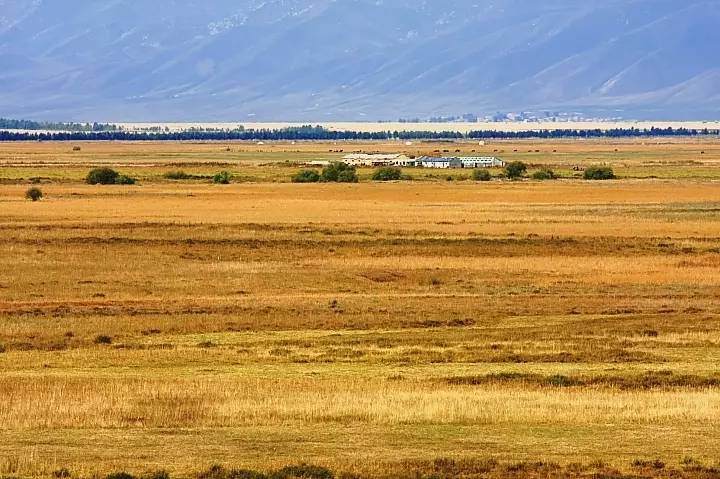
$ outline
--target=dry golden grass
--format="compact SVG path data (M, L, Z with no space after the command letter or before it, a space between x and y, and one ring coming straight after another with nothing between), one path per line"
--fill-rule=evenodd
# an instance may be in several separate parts
M0 260L0 476L47 477L63 466L79 478L124 469L139 473L163 467L184 477L216 463L267 471L304 460L380 478L414 470L446 477L481 468L478 461L557 461L563 469L519 469L532 477L566 473L571 463L599 460L628 472L631 460L660 458L673 465L689 454L708 465L719 456L720 401L717 370L720 352L720 196L717 145L683 141L662 145L590 142L540 144L541 150L568 148L566 161L642 150L643 160L630 159L638 178L600 184L578 181L475 184L443 181L388 184L298 185L261 182L216 186L198 181L171 183L159 178L167 168L216 168L217 161L236 161L272 182L283 167L273 164L337 148L328 144L264 145L299 152L259 153L257 145L229 145L243 158L231 159L221 144L84 144L79 154L68 143L0 145ZM80 182L90 165L99 163L147 172L141 187L91 187ZM23 177L52 176L41 203L25 202ZM680 172L667 180L641 180L670 154L678 158L664 173ZM702 176L690 179L696 166L682 164L700 148L706 149ZM444 456L467 462L462 466L426 461ZM505 477L513 471L492 465L487 477ZM393 145L367 144L361 148L388 149Z

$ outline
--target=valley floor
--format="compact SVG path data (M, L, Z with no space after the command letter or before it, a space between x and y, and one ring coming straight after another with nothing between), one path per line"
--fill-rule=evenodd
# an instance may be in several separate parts
M138 475L165 468L174 476L191 476L215 464L266 471L305 462L364 477L506 477L549 477L616 470L645 477L677 474L711 478L720 453L720 194L718 145L705 144L706 163L688 164L694 144L670 145L626 166L633 173L618 181L489 182L426 180L386 184L300 185L273 182L294 168L241 152L235 167L238 175L264 175L265 179L223 186L201 181L170 182L161 178L167 169L216 169L218 145L153 145L155 160L130 160L136 145L83 145L76 162L57 145L0 145L0 336L0 477L51 477L64 467L75 478L123 470ZM83 172L99 162L140 175L140 187L82 185ZM615 145L567 143L539 149L574 149L557 167L593 163L588 157L614 154ZM30 176L38 176L46 198L36 204L22 199ZM642 149L631 142L617 149Z

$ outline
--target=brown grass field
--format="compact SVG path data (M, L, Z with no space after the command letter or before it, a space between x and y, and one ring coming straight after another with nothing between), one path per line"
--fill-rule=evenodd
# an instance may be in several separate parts
M249 469L268 473L293 464L317 464L345 478L602 477L720 478L720 140L499 142L480 147L476 144L275 143L260 145L241 143L0 143L0 478L98 478L119 470L142 476L161 469L176 477L211 479L260 478L232 470ZM362 171L359 185L292 185L288 180L304 161L339 158L348 151L443 150L495 154L560 171L563 180L474 183L466 171L406 170L413 180L383 184L368 181L371 170ZM140 179L137 186L88 186L82 181L89 168L104 164ZM607 183L578 180L573 165L610 164L621 178ZM324 478L325 469L298 468L272 477ZM233 172L234 185L213 185L207 178L221 169ZM34 204L23 197L31 183L42 188L46 198ZM172 182L162 176L175 169L197 178Z

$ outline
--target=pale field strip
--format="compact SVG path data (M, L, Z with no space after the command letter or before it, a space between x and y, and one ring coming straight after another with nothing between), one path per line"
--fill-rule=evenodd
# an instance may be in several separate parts
M208 380L120 380L5 378L0 381L0 423L3 429L113 428L136 426L153 427L235 427L253 425L338 422L383 425L415 424L465 424L474 426L512 424L535 425L587 425L612 423L665 425L679 422L720 427L720 392L716 390L629 392L592 390L568 390L540 391L529 388L446 386L354 379L326 380L303 379L270 381L262 379Z

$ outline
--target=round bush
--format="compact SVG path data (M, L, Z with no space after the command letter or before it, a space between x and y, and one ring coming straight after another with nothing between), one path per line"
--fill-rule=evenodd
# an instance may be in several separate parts
M341 162L335 162L323 169L320 179L323 182L357 183L359 181L355 167L353 167Z
M292 183L315 183L320 181L320 175L317 171L313 170L302 170L292 177Z
M545 168L542 169L538 171L537 171L532 174L532 178L536 180L553 180L557 178L557 177L553 170Z
M135 179L128 176L123 175L119 175L116 179L115 184L122 185L133 185L137 182L136 181Z
M527 169L527 165L520 161L515 161L507 164L505 168L505 174L507 178L511 179L515 179L520 178L526 173Z
M107 167L103 167L101 168L97 168L90 171L87 176L86 181L88 184L95 185L99 184L104 185L110 185L115 184L118 177L120 176L119 173L112 169Z
M488 170L484 169L474 169L472 177L474 181L480 181L484 182L491 181L492 177L490 172Z
M593 166L586 169L584 173L584 179L589 180L611 180L616 178L613 170L611 167L603 166Z
M34 202L41 200L43 198L43 194L41 190L38 188L35 187L28 189L25 194L25 198Z
M228 171L223 171L214 175L213 179L213 183L218 184L228 184L231 182L232 176Z
M375 171L372 177L373 181L396 181L402 179L402 172L400 168L394 167L382 167Z

